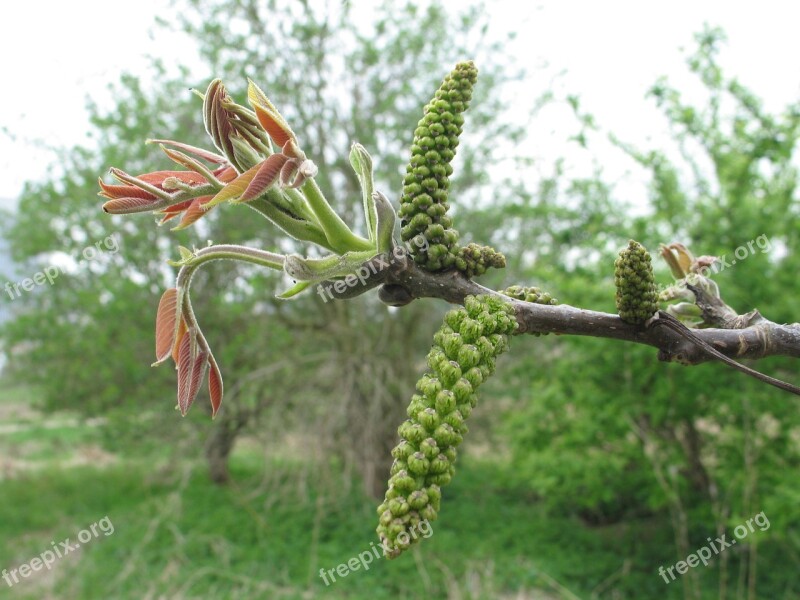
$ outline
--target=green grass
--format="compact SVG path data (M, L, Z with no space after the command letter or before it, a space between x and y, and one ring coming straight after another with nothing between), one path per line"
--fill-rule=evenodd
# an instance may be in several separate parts
M496 597L497 593L539 589L549 590L552 598L569 597L566 588L581 598L622 566L624 552L632 536L587 529L574 519L549 517L522 497L487 488L491 466L474 464L463 468L445 496L441 518L434 524L434 533L413 552L392 561L374 560L368 571L358 570L326 587L318 574L372 549L375 539L374 503L363 497L354 483L347 493L337 494L337 478L320 483L312 476L306 489L295 482L303 464L259 465L254 456L241 456L232 464L236 484L223 489L209 484L202 464L187 464L155 476L146 463L119 464L103 470L88 467L38 472L33 476L4 482L0 487L0 535L6 542L0 550L0 564L10 568L29 560L44 550L108 515L115 527L115 534L88 542L79 556L68 556L54 565L53 593L68 598L140 598L146 595L213 598L443 598L456 589L466 598ZM42 583L26 580L10 590L16 598L42 598ZM642 591L663 592L663 585L649 573L639 574L638 589ZM264 466L269 469L278 488L259 489Z
M36 387L24 384L19 384L7 377L0 377L0 389L3 389L0 393L0 405L6 404L18 406L30 404L32 398L36 400L41 399L41 393Z
M53 446L57 448L61 446L71 446L95 442L99 440L97 433L90 428L77 424L66 423L62 425L44 427L32 424L20 430L7 433L2 436L5 443L12 445L18 445L33 442L43 446Z
M502 486L503 476L495 465L463 457L455 480L445 489L441 513L430 538L396 560L379 559L326 587L318 574L374 549L377 504L362 494L358 481L345 481L339 464L318 465L285 458L266 460L257 445L241 444L230 463L234 483L224 488L209 483L200 447L177 448L190 432L188 421L181 421L173 442L131 451L128 439L118 438L116 460L104 466L64 466L61 461L113 434L85 426L45 428L39 423L29 429L0 435L0 451L20 454L37 468L23 469L0 483L0 569L14 569L52 547L107 516L116 528L112 535L92 539L78 551L56 562L51 572L38 573L9 589L0 579L1 596L17 599L64 598L257 598L413 599L420 598L564 598L635 599L684 597L680 582L666 586L656 573L659 566L675 564L672 534L666 517L593 528L568 515L555 516L523 489ZM766 541L759 545L759 595L786 599L800 595L798 584L777 565L787 564L780 545ZM716 598L716 566L712 564L700 573L705 598Z

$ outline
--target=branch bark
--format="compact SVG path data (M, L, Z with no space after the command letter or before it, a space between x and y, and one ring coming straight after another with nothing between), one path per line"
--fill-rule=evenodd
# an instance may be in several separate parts
M553 306L530 303L505 297L514 305L520 334L540 332L605 338L647 345L659 349L658 360L694 365L715 359L708 352L672 328L655 326L652 321L644 325L633 325L625 322L616 315L573 307L565 304ZM402 286L412 298L438 298L453 304L463 304L465 296L483 294L503 295L498 292L484 287L455 271L432 273L419 268L403 250L398 248L388 258L384 257L382 266L364 280L340 293L335 292L331 282L322 282L333 298L340 299L352 298L380 284ZM740 319L737 323L727 320L728 328L691 329L691 333L727 357L734 359L759 359L769 356L788 356L800 358L800 323L785 325L777 324L758 314L759 318ZM730 329L730 325L741 325Z

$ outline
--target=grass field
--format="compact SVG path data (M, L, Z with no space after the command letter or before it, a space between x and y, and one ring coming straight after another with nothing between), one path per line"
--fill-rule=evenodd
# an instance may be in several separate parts
M256 443L240 443L232 461L233 484L223 488L210 484L198 448L175 441L176 447L155 452L110 452L102 446L103 422L84 423L69 415L43 416L27 408L31 390L4 390L0 449L3 456L0 486L0 569L14 570L69 538L74 545L79 532L107 517L114 533L100 533L67 555L10 587L0 580L1 597L20 599L263 598L351 598L355 599L450 598L472 599L681 598L680 584L665 585L655 572L660 564L674 563L670 529L661 522L641 522L635 527L589 527L576 518L549 516L525 491L492 487L486 482L501 481L496 464L466 459L444 497L440 519L434 523L433 534L413 551L393 561L377 559L326 586L319 574L374 548L375 503L363 495L358 482L345 480L336 464L265 456Z

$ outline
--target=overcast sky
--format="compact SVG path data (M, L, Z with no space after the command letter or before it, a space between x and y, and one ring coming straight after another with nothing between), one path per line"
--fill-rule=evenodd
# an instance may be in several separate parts
M557 80L560 91L580 94L583 107L594 113L602 124L630 141L640 142L664 129L651 102L644 98L647 88L662 74L679 84L688 81L682 48L692 48L692 34L700 30L705 22L725 28L730 40L721 58L728 71L758 92L774 110L799 97L800 84L800 38L797 34L800 5L789 2L647 2L545 1L537 3L514 0L488 1L496 31L515 26L521 33L513 49L531 69L520 102L536 97L552 84L554 73L567 72ZM191 56L189 42L165 34L149 35L154 14L169 15L169 0L138 0L134 3L93 0L46 1L5 3L0 27L0 50L4 59L2 93L0 97L0 192L1 206L11 207L25 180L43 177L53 156L40 146L69 146L87 141L85 99L89 95L107 103L106 85L122 70L142 71L146 54ZM532 141L536 155L552 159L566 150L542 138ZM554 132L559 121L540 124Z

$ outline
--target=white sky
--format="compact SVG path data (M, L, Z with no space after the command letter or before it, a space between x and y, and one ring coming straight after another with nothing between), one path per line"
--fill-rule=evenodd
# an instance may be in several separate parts
M688 81L682 48L693 48L692 35L706 23L724 27L730 40L722 55L723 66L766 100L768 108L777 109L800 96L800 36L796 35L800 4L789 2L676 1L670 2L546 0L539 3L501 0L487 3L498 31L512 26L521 31L514 49L531 70L517 103L536 97L550 86L556 73L567 71L558 81L559 92L580 94L583 108L593 113L601 124L632 143L663 135L663 124L652 102L643 98L647 88L662 74L680 86ZM107 101L106 86L122 71L142 70L146 54L191 56L190 44L160 32L154 40L149 34L154 14L169 15L169 0L139 0L135 3L92 0L57 1L49 0L38 2L5 2L0 27L0 55L4 56L2 92L0 96L0 206L11 207L25 180L43 177L52 155L36 145L67 146L86 141L87 120L84 106L87 95ZM532 149L537 156L553 159L572 149L554 144L564 134L558 119L538 124L537 130L551 135L532 140ZM356 9L362 0L353 0Z

